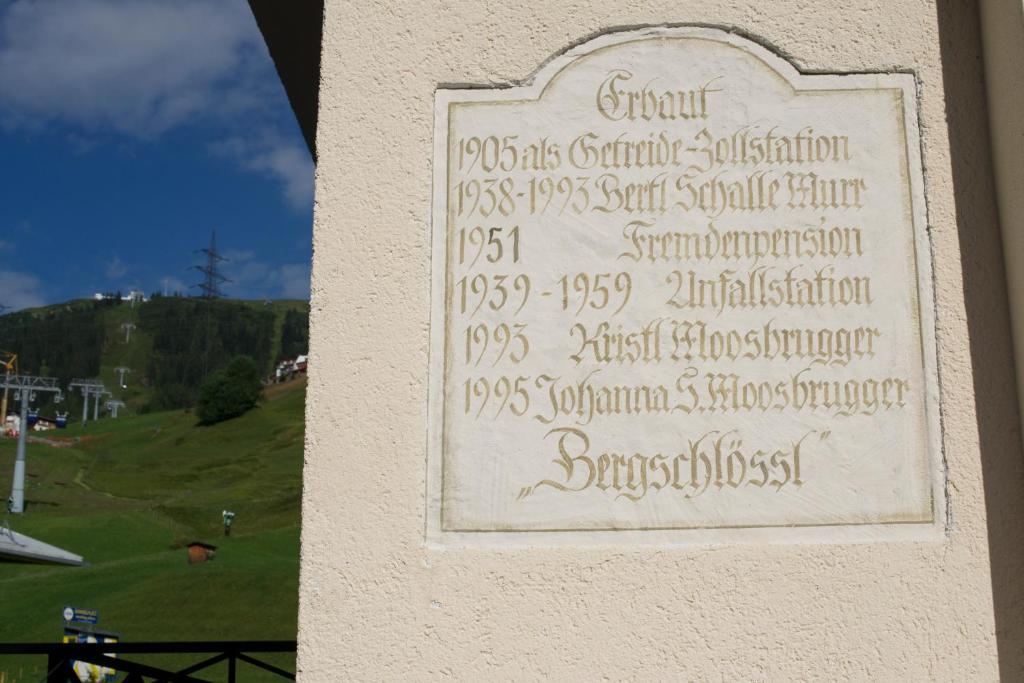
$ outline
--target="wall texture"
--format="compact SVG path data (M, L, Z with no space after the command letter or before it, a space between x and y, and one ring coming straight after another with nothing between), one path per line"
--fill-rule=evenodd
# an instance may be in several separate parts
M1007 549L1022 521L1021 468L1001 255L994 212L976 11L969 3L890 0L643 2L407 2L347 3L337 0L326 5L319 118L310 392L303 518L299 664L302 680L467 678L766 679L984 680L1021 678L1020 592L1013 579L1019 553ZM921 543L740 545L691 549L621 548L431 551L424 546L433 94L439 83L505 84L525 77L552 55L589 36L618 27L668 23L699 23L736 27L788 57L803 71L914 71L919 78L923 154L935 269L944 448L948 472L949 526L944 542Z

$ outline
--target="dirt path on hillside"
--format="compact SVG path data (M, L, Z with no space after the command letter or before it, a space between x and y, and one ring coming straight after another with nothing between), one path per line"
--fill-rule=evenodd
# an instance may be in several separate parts
M96 489L90 486L84 479L88 469L95 463L95 458L86 466L79 467L78 471L74 477L73 482L89 492L114 500L119 500L133 502L139 502L135 499L119 496L105 491Z
M55 439L43 437L31 436L26 436L27 443L48 445L49 446L59 448L67 448L73 446L75 442L64 439Z

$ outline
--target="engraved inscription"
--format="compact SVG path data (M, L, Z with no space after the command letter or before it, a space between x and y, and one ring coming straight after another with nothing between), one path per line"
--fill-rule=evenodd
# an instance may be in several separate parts
M505 90L439 90L437 100L429 509L428 527L437 536L454 533L764 530L847 526L936 525L936 401L930 284L913 82L911 75L806 76L760 46L720 30L655 29L601 37L549 64L531 84Z

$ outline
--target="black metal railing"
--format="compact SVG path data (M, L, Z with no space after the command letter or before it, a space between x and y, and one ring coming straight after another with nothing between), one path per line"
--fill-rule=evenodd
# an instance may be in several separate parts
M195 683L208 680L192 675L226 660L228 683L235 683L239 662L262 669L288 680L295 680L295 674L257 659L253 654L274 653L295 653L297 641L196 641L192 642L127 642L103 643L0 643L0 655L38 655L47 657L46 683L78 683L79 679L73 670L74 662L85 662L128 674L123 683L142 683L148 680L158 681ZM130 661L120 656L126 654L178 654L211 655L187 667L173 671L142 663Z

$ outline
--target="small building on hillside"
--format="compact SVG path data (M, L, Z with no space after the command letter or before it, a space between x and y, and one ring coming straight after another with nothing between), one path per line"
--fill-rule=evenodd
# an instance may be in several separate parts
M17 436L20 430L20 416L15 414L10 414L5 417L2 427L0 425L0 430L2 430L2 435L13 438Z
M293 359L288 359L280 361L275 368L275 374L274 381L278 383L290 380L301 374L306 374L308 367L308 355L302 354Z
M32 428L33 431L47 431L54 430L58 428L57 420L54 418L39 416Z
M130 303L133 305L137 303L146 303L148 300L143 291L132 289L127 294L106 292L97 292L93 294L93 300L97 301L118 300Z
M28 424L29 432L38 431L48 431L60 428L57 418L46 417L37 415L34 420L29 419ZM20 416L16 414L9 414L0 426L0 435L11 437L17 437L20 431ZM66 415L65 417L65 427L66 425Z
M194 541L187 544L187 549L188 565L204 562L211 560L215 557L217 547L203 542Z

